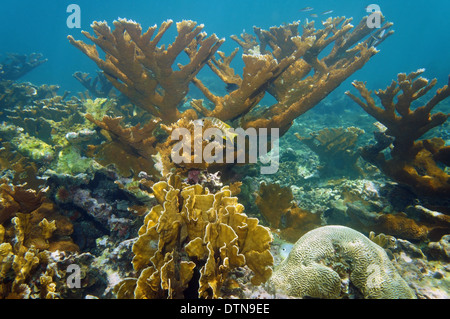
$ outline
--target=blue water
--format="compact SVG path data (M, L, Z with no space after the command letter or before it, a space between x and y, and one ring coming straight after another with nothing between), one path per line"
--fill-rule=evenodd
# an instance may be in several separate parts
M355 73L349 80L342 84L342 90L350 89L349 81L356 79L368 81L368 87L379 88L385 87L400 72L410 72L419 68L426 68L425 77L438 78L438 86L446 84L450 69L450 34L449 29L450 1L446 0L423 1L377 0L366 1L358 0L311 0L307 1L293 0L229 0L225 1L203 0L126 1L122 0L95 1L79 0L64 1L47 0L35 1L2 1L0 13L0 54L11 52L20 53L41 52L49 61L20 79L37 84L57 84L61 86L61 92L65 90L76 92L85 90L71 75L76 71L93 72L97 69L96 65L68 42L67 35L71 34L77 39L85 39L80 30L91 31L90 25L93 20L106 20L110 25L118 17L132 19L142 24L144 29L168 19L176 21L188 19L203 23L208 34L214 33L227 39L221 50L229 53L238 45L228 37L233 34L240 34L244 29L251 34L253 25L266 29L272 26L299 20L304 22L306 18L316 20L316 26L320 27L321 12L334 9L333 16L353 17L355 26L364 15L366 6L372 3L378 4L386 18L394 23L395 34L389 38L379 47L381 51L361 70ZM70 13L65 12L70 3L78 4L81 9L81 29L69 29L66 24L66 20ZM307 6L315 7L312 12L299 12L300 9ZM167 36L169 42L171 36L175 36L175 29L173 25ZM308 15L313 12L319 12L319 18L312 18Z

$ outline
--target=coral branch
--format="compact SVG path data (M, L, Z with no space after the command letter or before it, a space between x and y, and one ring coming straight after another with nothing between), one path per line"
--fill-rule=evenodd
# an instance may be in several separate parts
M243 60L245 65L241 79L230 68L230 62L236 51L228 57L221 53L222 60L214 65L208 64L217 75L226 83L227 87L232 85L233 90L224 96L216 96L198 79L194 77L193 82L214 105L212 109L205 107L201 100L194 100L191 105L200 113L206 116L216 117L222 120L236 120L235 124L244 128L253 127L279 128L282 135L289 128L293 120L313 107L357 70L361 68L377 51L375 47L394 32L384 32L391 27L393 23L385 23L380 30L368 29L364 18L356 28L351 23L351 19L336 17L323 22L324 28L316 29L313 22L303 26L303 34L299 34L299 22L263 30L255 27L254 31L257 37L244 33L239 37L231 36L244 50ZM267 108L256 107L267 92L276 98L277 103ZM330 53L323 57L319 55L333 44Z
M7 59L2 63L0 63L0 80L16 80L40 65L46 62L48 60L42 58L42 54L37 53L33 53L29 55L13 54L9 54Z
M172 20L164 21L152 40L151 39L157 29L156 25L151 27L143 34L141 26L137 23L129 20L121 19L114 21L115 28L113 32L105 22L93 22L92 27L97 36L93 36L86 32L82 33L95 44L91 45L75 40L72 36L68 37L69 41L94 61L113 85L134 103L157 117L161 118L164 123L172 123L183 116L196 117L192 109L182 114L176 109L188 93L189 83L217 50L224 40L219 40L214 34L204 39L201 46L196 51L192 52L190 62L185 65L179 65L180 70L173 70L172 66L179 54L201 33L203 26L191 21L184 21L176 23L178 34L174 42L165 49L165 46L157 47L163 35L172 24ZM105 60L101 59L97 50L98 45L106 54Z
M73 77L79 81L94 97L99 98L104 98L108 97L111 92L112 88L113 88L111 82L108 81L103 73L99 72L95 78L91 78L88 73L83 73L78 71L73 74Z
M437 138L417 140L432 129L444 123L450 115L439 112L431 114L431 112L436 105L450 95L450 86L446 85L437 91L433 97L424 105L412 109L412 104L431 90L436 85L436 79L429 81L421 77L416 78L425 71L421 69L407 75L403 73L398 75L398 82L394 81L384 90L375 91L382 104L378 106L363 82L354 81L353 86L358 90L365 101L349 92L345 93L371 115L384 125L387 129L382 134L378 132L376 136L378 143L375 145L364 147L361 152L362 157L380 168L384 173L398 182L411 186L416 193L431 196L448 196L450 192L450 176L438 164L448 165L449 161L448 149L443 139ZM389 136L393 138L391 154L391 159L386 159L382 151L390 145L389 139L385 136ZM397 95L397 102L393 101Z

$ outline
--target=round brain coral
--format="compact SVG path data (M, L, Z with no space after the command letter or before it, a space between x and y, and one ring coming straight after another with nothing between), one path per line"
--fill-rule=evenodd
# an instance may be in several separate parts
M397 298L402 299L416 298L414 292L400 276L389 259L384 250L361 233L350 228L342 226L325 226L313 230L307 233L296 242L289 255L275 270L270 280L276 290L295 297L338 298L344 294L341 287L345 286L344 282L348 279L362 294L364 298L377 299Z

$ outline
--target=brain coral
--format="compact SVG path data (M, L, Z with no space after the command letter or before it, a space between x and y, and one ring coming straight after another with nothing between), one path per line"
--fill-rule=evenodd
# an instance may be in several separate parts
M361 292L364 298L379 299L396 298L407 299L416 297L414 293L396 271L384 250L379 246L371 241L361 233L350 228L342 226L325 226L313 230L307 233L296 242L289 255L274 272L270 281L276 290L295 297L334 298L342 297L345 293L342 288L348 280Z

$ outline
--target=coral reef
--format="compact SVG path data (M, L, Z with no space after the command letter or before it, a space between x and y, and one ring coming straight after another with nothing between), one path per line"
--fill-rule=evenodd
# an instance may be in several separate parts
M388 176L398 182L409 186L418 194L432 196L448 196L450 192L450 177L440 165L448 166L449 146L445 146L445 141L439 138L417 140L432 129L443 124L447 119L449 115L441 112L430 114L435 106L450 95L450 88L448 84L437 91L433 97L425 104L412 110L412 104L431 90L437 82L436 78L431 81L419 76L423 73L423 68L409 74L399 73L396 80L384 90L375 91L383 106L378 106L363 82L354 81L353 85L365 100L365 102L351 93L345 92L368 113L380 122L386 127L385 131L376 135L377 144L363 148L361 154L363 158L375 165ZM391 158L388 159L382 151L392 144L393 148L390 152ZM387 139L382 137L388 135L394 140ZM397 102L393 101L397 95Z
M264 219L270 226L274 232L278 232L281 238L290 242L295 242L305 233L315 228L320 226L322 222L319 214L315 214L298 207L293 200L293 195L290 187L281 187L278 183L268 184L262 182L255 200L257 206Z
M414 292L400 276L396 270L383 249L362 234L350 228L339 226L326 226L310 231L297 241L289 255L275 270L270 280L276 289L293 296L302 297L306 296L318 298L337 298L345 295L349 282L359 289L364 298L401 298L405 299L416 298Z
M47 199L44 190L37 192L22 186L10 185L7 180L2 180L0 186L1 197L0 206L0 224L4 226L8 236L10 230L13 226L18 227L19 223L23 230L23 236L27 236L23 241L27 247L33 246L38 249L47 249L51 251L57 250L78 251L78 247L70 237L73 232L73 226L69 218L60 214L57 210L52 202ZM11 223L14 218L15 222Z
M31 298L52 299L59 298L54 281L57 275L54 270L54 264L49 257L48 251L37 248L35 244L39 244L36 236L38 231L42 241L47 241L56 229L55 221L49 222L44 218L37 224L29 218L32 215L19 214L11 220L13 225L12 234L0 224L0 299L26 299ZM30 231L34 224L38 229Z
M359 152L354 149L359 136L364 133L364 131L356 127L341 128L326 128L319 131L311 133L309 137L301 137L297 132L295 135L298 139L304 143L319 156L322 165L318 170L325 176L347 176L351 177L361 175L362 173L361 169L357 166L357 161L359 157Z
M226 186L214 194L198 184L192 185L183 184L178 176L170 175L169 180L156 183L153 187L154 194L160 204L154 207L145 217L143 226L139 230L139 237L133 246L134 257L133 262L134 269L139 272L139 277L126 279L116 286L115 290L119 298L179 298L189 294L203 298L217 298L221 296L221 289L227 282L228 274L236 267L248 266L253 272L252 283L258 285L267 280L272 273L273 258L269 250L272 235L265 227L258 225L258 219L248 217L243 213L244 207L237 202L237 198L232 196L231 190ZM194 275L199 277L198 282L192 282Z
M448 267L450 226L448 192L448 114L430 112L450 94L446 85L427 101L427 96L436 82L418 78L422 71L402 75L385 90L375 91L383 106L377 107L364 83L353 82L363 99L348 94L363 110L337 88L377 53L377 46L392 34L391 23L382 20L382 28L368 28L366 16L355 26L345 17L331 17L316 28L315 22L295 22L264 30L254 26L253 33L230 37L240 46L228 54L219 50L224 40L204 32L204 26L192 21L176 22L176 30L170 30L171 19L146 31L133 20L119 19L111 29L105 21L92 23L93 35L82 32L93 45L68 37L70 42L99 66L98 74L77 72L73 75L87 91L58 94L58 86L15 82L20 77L45 61L40 55L12 56L0 65L0 298L422 298L448 298L450 272ZM261 173L265 158L280 155L276 174ZM356 149L370 142L366 133L373 126L371 116L378 120L377 144ZM251 149L259 148L260 161L253 161ZM424 197L416 194L438 195L440 200ZM279 128L279 133L264 129ZM259 132L256 141L251 132ZM72 277L74 268L81 272ZM76 277L76 287L69 283Z

